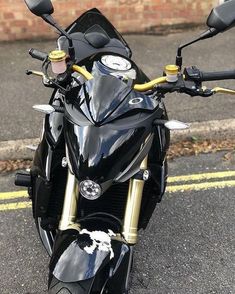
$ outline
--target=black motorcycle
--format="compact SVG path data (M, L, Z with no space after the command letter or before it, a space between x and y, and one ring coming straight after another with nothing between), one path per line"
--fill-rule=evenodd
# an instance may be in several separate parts
M200 40L211 37L232 27L235 23L235 0L229 1L213 9L207 21L208 29L196 39L178 48L176 64L166 66L163 76L151 81L131 59L131 50L123 38L98 9L92 9L83 14L65 30L59 27L52 16L53 8L50 0L24 0L33 14L41 17L60 32L57 49L48 54L34 49L28 51L32 57L42 61L42 72L28 70L27 74L34 74L42 77L44 85L54 89L49 105L34 105L35 109L46 114L40 143L36 151L32 167L29 173L17 173L15 181L16 185L28 187L29 195L32 200L33 214L41 240L50 257L48 293L108 293L115 294L128 293L134 246L137 242L138 230L146 228L157 203L161 201L166 187L167 175L166 153L169 145L169 130L187 128L186 124L176 121L168 121L166 110L163 101L165 94L175 92L186 93L191 96L200 96L207 97L219 92L235 94L233 90L220 88L208 89L202 86L202 81L235 79L235 71L206 73L193 66L182 70L182 49L187 46Z

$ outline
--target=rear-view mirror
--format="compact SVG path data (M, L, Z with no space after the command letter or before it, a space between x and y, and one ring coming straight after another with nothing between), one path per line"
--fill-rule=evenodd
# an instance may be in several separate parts
M213 9L212 10L207 20L207 26L214 29L218 32L216 33L222 32L229 29L235 25L235 0L229 0L218 6Z
M54 10L53 6L50 0L24 0L27 6L32 13L36 15L41 17L44 15L51 15L54 11Z

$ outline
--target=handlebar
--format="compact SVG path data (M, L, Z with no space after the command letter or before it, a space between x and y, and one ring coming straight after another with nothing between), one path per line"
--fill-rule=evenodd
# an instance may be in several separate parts
M168 82L167 76L163 76L146 83L142 84L137 84L133 85L133 89L140 92L145 92L155 90L163 95L167 93L178 92L185 93L191 96L200 96L207 97L212 95L215 93L225 93L235 95L235 90L217 87L213 89L207 89L201 86L201 82L206 81L210 81L230 79L235 79L235 70L228 71L214 72L201 72L198 68L194 67L185 68L184 73L178 72L178 80L175 82ZM72 70L77 72L84 76L88 80L93 79L93 75L84 68L77 65L70 65L69 70L67 74ZM29 53L32 57L42 61L44 61L48 58L48 54L43 52L36 49L30 48ZM41 72L31 71L27 71L26 74L33 74L41 76L46 80L46 86L53 84L59 87L61 86L51 79ZM176 73L177 76L177 70Z
M183 92L192 96L198 96L207 97L212 95L215 93L225 93L235 95L235 91L234 90L217 87L213 89L208 89L197 86L194 84L194 80L195 76L191 75L187 75L186 71L193 68L189 68L184 70L186 74L180 76L178 82L174 83L167 83L167 76L160 77L149 82L144 84L135 84L133 89L140 92L145 92L151 90L155 88L159 90L163 90L163 93L179 91L177 92ZM209 79L210 78L214 80L219 79L231 79L235 78L235 71L204 73L200 72L197 68L200 73L202 73L202 77ZM81 67L73 64L72 69L81 74L88 80L92 79L94 77L88 71ZM222 74L224 78L222 78Z
M46 53L33 48L32 47L29 51L29 53L32 57L41 61L44 61L48 56L48 54Z
M143 84L135 84L133 88L134 88L134 90L142 92L147 92L145 91L152 90L156 85L168 82L166 77L161 77L156 79L155 79L147 83ZM81 67L73 64L72 69L75 71L81 74L88 80L89 80L93 79L93 76L88 71Z
M81 74L88 80L94 79L93 78L92 73L91 75L88 71L81 67L77 65L73 65L72 68L73 70Z
M147 83L143 84L135 84L133 88L134 88L134 90L141 92L145 92L149 90L151 90L156 86L160 84L165 83L167 82L167 78L165 77L162 77L155 79Z

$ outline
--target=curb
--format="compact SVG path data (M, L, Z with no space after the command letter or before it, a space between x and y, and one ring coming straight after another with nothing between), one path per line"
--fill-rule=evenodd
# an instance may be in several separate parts
M31 145L36 146L37 146L39 142L39 139L24 139L22 140L18 140L4 141L0 142L0 160L6 160L25 159L32 159L34 154L34 152L26 147Z
M189 129L178 131L171 131L171 142L173 143L185 140L190 139L193 137L195 137L199 140L211 139L218 140L218 139L223 140L221 139L235 138L235 119L226 119L222 120L216 120L200 122L189 123L190 127Z
M185 130L171 131L171 142L174 143L185 140L195 137L199 140L212 139L222 139L235 138L235 119L226 119L224 120L215 120L211 121L199 122L190 123L190 128ZM39 142L38 138L34 139L26 139L20 140L4 141L0 142L0 160L30 159L33 159L34 152L26 147L30 145L37 146Z

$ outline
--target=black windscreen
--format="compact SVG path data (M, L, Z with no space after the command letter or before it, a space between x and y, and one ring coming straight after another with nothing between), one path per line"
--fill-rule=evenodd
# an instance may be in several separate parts
M71 33L80 32L84 34L95 24L100 26L108 35L112 40L112 38L120 40L124 45L126 47L129 49L130 55L129 57L131 57L131 50L126 42L121 35L115 28L108 20L98 9L95 8L88 11L83 14L66 29L71 35Z

